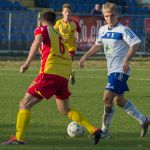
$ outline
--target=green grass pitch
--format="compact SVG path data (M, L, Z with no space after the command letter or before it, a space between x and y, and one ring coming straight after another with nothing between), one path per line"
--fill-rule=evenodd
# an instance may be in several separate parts
M114 116L110 130L112 136L108 139L102 140L96 145L92 145L92 140L88 138L88 133L85 134L84 137L78 138L72 138L68 137L66 130L68 125L70 121L64 116L58 112L54 98L48 101L44 100L40 103L35 106L32 110L32 116L30 126L26 134L26 145L22 146L0 146L0 150L70 150L138 150L149 150L150 146L150 129L148 133L145 138L139 138L140 130L138 122L131 118L120 108L116 106L116 108ZM24 74L19 73L19 67L22 61L0 61L0 142L3 142L8 139L11 134L15 135L15 129L16 117L18 110L18 104L21 99L24 95L27 88L38 72L39 62L34 60L29 70ZM101 127L101 120L103 112L103 106L102 97L107 78L106 66L105 61L100 60L98 61L87 61L85 69L80 69L78 65L78 61L74 61L73 67L76 72L76 86L69 86L72 93L70 100L71 105L76 108L84 114L92 123L98 127ZM132 61L131 64L132 71L131 76L128 82L130 90L131 91L126 93L126 98L131 100L144 114L150 117L150 61L146 60L138 61Z

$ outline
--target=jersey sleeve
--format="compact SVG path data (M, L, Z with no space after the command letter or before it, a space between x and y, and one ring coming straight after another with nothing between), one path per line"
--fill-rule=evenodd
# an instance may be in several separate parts
M38 35L42 35L42 31L41 27L39 27L35 29L34 32L34 36Z
M54 26L54 29L58 31L59 31L59 23L60 25L59 21L57 21Z
M139 38L130 28L126 27L124 30L123 34L123 38L124 40L130 47L136 44L142 43L141 42L141 40Z
M76 30L79 34L81 31L81 29L78 22L74 21L74 22L76 25Z
M102 45L101 32L101 27L98 32L98 34L96 38L95 44L98 45Z

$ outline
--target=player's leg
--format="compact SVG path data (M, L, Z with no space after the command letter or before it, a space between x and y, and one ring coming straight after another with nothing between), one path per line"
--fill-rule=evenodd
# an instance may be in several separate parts
M137 109L136 107L131 101L127 100L124 99L124 94L118 96L117 97L116 95L115 100L118 106L122 107L128 115L137 120L140 124L142 128L141 133L141 135L139 136L144 137L146 135L148 128L149 123L150 125L150 120Z
M68 80L65 79L60 77L57 81L59 85L59 90L57 90L56 94L55 92L56 99L56 103L59 111L67 116L68 116L68 118L72 120L77 122L80 125L86 128L90 133L91 135L92 133L93 137L94 144L97 144L101 136L101 130L92 125L82 114L75 109L73 109L70 107L69 100L69 96L72 94L69 92L68 85Z
M42 90L45 86L46 87L47 84L45 84L45 78L46 78L43 74L39 74L37 77L28 89L24 97L21 101L19 107L19 112L17 118L16 131L17 129L16 134L16 136L17 140L22 141L24 141L24 135L26 130L29 125L30 121L31 111L30 111L33 106L37 103L38 103L42 100L44 96L42 96L43 93Z
M75 83L75 71L73 70L71 71L70 80L72 85L76 84Z
M57 106L59 111L63 114L67 115L69 119L70 119L77 122L78 124L84 126L91 134L95 132L96 128L96 127L90 124L80 112L76 110L71 108L69 102L68 98L67 100L64 100L56 99Z
M70 77L71 84L74 85L75 83L75 71L72 69ZM72 62L73 62L75 54L75 51L69 51L69 54L71 58Z
M35 97L28 93L26 93L24 97L20 102L19 110L17 118L16 131L17 129L16 134L16 139L20 141L24 141L24 135L26 130L29 125L31 116L31 109L33 106L41 101L42 100Z
M97 144L100 138L101 130L97 128L88 121L87 120L80 112L76 110L71 108L69 102L69 100L68 99L64 100L57 98L56 97L56 101L58 109L61 113L67 115L69 119L70 119L76 122L80 125L86 128L90 133L90 134L94 136L94 144Z
M4 143L1 143L6 145L9 144L20 144L24 143L24 135L26 130L28 126L30 121L31 113L30 109L37 103L40 102L43 97L42 97L40 93L36 92L38 91L40 91L36 89L36 86L41 87L40 84L43 81L40 79L43 79L43 75L39 74L41 75L38 75L37 77L28 89L27 92L24 97L20 102L18 116L17 114L16 130L17 130L16 132L16 136L11 139L8 141Z
M109 133L108 132L111 122L114 112L114 108L113 101L115 95L118 89L117 86L118 88L118 83L116 77L116 73L111 73L108 77L108 81L106 85L105 90L103 97L104 107L104 111L102 121L102 129L103 133L102 138L105 138L109 136Z
M109 136L108 131L110 126L114 111L113 100L113 99L115 95L113 92L106 90L105 91L103 97L104 107L104 111L102 119L102 132L103 130L102 138L105 138Z
M28 93L26 93L23 99L20 101L19 110L17 117L16 128L16 135L15 137L11 137L11 139L6 142L2 143L2 145L17 144L24 144L24 138L25 132L28 126L29 126L31 115L31 111L30 111L32 107L36 104L42 100L40 99L39 99L33 96Z

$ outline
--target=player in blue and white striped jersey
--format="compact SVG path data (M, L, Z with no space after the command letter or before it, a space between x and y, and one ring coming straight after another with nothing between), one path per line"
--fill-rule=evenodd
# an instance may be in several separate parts
M117 105L123 108L127 114L134 118L140 123L141 127L141 135L139 136L143 137L146 135L148 128L149 123L150 125L150 119L148 118L144 115L133 105L131 101L125 99L124 96L124 92L129 90L128 88L127 81L129 77L130 73L130 70L129 61L139 48L141 41L131 30L131 29L125 26L118 22L118 15L119 17L118 10L116 4L112 3L107 3L102 6L103 15L107 24L101 27L98 32L98 36L94 46L92 46L89 51L85 53L83 57L80 60L80 66L83 67L84 65L85 60L97 52L104 47L104 52L106 56L108 73L108 82L105 88L103 99L104 103L104 112L102 121L102 125L103 137L107 137L109 128L114 111L114 105L113 107L114 100L117 104Z

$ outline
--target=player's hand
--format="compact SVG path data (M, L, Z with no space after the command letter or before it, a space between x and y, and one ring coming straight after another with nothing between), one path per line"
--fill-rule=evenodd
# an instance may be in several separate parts
M128 73L129 69L129 63L128 59L124 59L123 64L123 69L124 73Z
M83 68L84 66L84 64L86 60L86 55L82 56L82 57L79 62L80 67Z
M23 64L20 68L20 72L23 73L28 69L29 65L25 64Z

